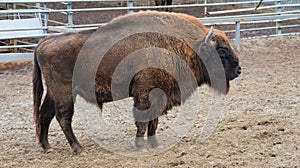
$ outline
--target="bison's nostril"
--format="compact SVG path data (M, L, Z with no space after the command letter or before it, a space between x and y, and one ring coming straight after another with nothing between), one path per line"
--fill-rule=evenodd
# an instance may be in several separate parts
M239 67L241 66L237 67L237 74L240 75L241 73L241 67Z

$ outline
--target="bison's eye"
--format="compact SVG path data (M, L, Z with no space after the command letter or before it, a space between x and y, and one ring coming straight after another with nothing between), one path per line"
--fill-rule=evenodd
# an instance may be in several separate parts
M220 57L222 58L226 58L227 52L228 54L228 49L224 48L221 48L217 49L217 51Z
M221 59L222 63L223 64L225 68L229 66L228 51L228 49L226 48L220 48L218 49L217 50L217 51Z

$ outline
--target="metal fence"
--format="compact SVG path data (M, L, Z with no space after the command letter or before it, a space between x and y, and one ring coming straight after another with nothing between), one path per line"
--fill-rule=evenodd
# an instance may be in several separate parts
M86 29L94 29L105 24L105 22L99 22L79 24L74 22L74 15L82 13L107 12L119 12L119 14L131 13L140 10L162 10L166 8L170 8L175 12L189 13L192 9L196 17L208 26L213 25L227 33L230 38L234 40L238 50L241 38L249 38L269 36L276 36L300 34L300 0L264 0L261 6L255 11L255 7L259 0L227 1L205 0L183 1L175 0L173 5L169 6L154 6L154 2L147 0L82 0L12 0L7 1L0 1L0 5L10 6L9 9L0 10L0 52L9 49L9 53L0 53L0 61L6 59L17 52L22 55L24 52L27 57L32 57L33 49L37 44L37 40L31 40L33 39L66 32L78 31ZM93 7L86 7L74 8L78 3L97 3L100 5ZM28 21L33 18L38 19L40 24L30 24ZM61 20L51 19L51 15L61 15L57 18L65 18ZM10 27L5 25L9 22L13 22ZM21 44L15 43L21 39L23 40ZM14 41L3 44L5 41ZM48 7L51 6L56 8Z

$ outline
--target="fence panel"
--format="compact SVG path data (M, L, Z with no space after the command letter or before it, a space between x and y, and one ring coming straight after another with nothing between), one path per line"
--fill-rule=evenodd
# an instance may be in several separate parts
M168 8L172 8L174 12L179 12L190 13L191 8L194 14L206 25L209 26L213 25L227 33L230 38L235 40L238 49L240 44L240 39L247 38L252 38L268 36L274 36L300 34L300 0L264 0L261 6L255 11L255 7L259 0L226 1L210 0L195 0L190 2L175 0L173 5L167 6L148 6L155 5L147 0L86 0L37 0L10 0L9 3L27 6L27 8L6 10L0 10L0 16L29 15L27 14L38 13L42 14L43 25L33 26L27 30L27 27L22 27L32 34L26 38L34 37L44 29L45 36L53 34L90 29L94 29L106 23L99 21L87 23L76 22L76 17L83 15L82 21L93 20L92 13L101 12L106 12L117 13L121 15L141 10L154 10ZM51 20L51 16L57 14L61 14L62 18L66 18L61 20ZM92 3L98 4L92 7L77 7L81 3L87 4ZM11 27L3 28L1 29L10 29L10 35L12 36L15 30ZM10 46L10 47L21 48L23 45ZM61 8L47 8L52 5L53 7L61 6ZM8 48L8 46L0 46L0 52L1 48ZM8 2L0 1L0 5ZM7 39L3 35L0 39ZM33 45L34 44L28 44L28 46ZM83 13L89 13L85 15Z

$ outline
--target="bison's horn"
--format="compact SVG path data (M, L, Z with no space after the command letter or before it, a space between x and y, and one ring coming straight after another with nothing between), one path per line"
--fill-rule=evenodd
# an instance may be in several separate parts
M207 43L208 44L212 37L214 29L214 26L211 26L210 30L207 35L205 39L205 43Z

